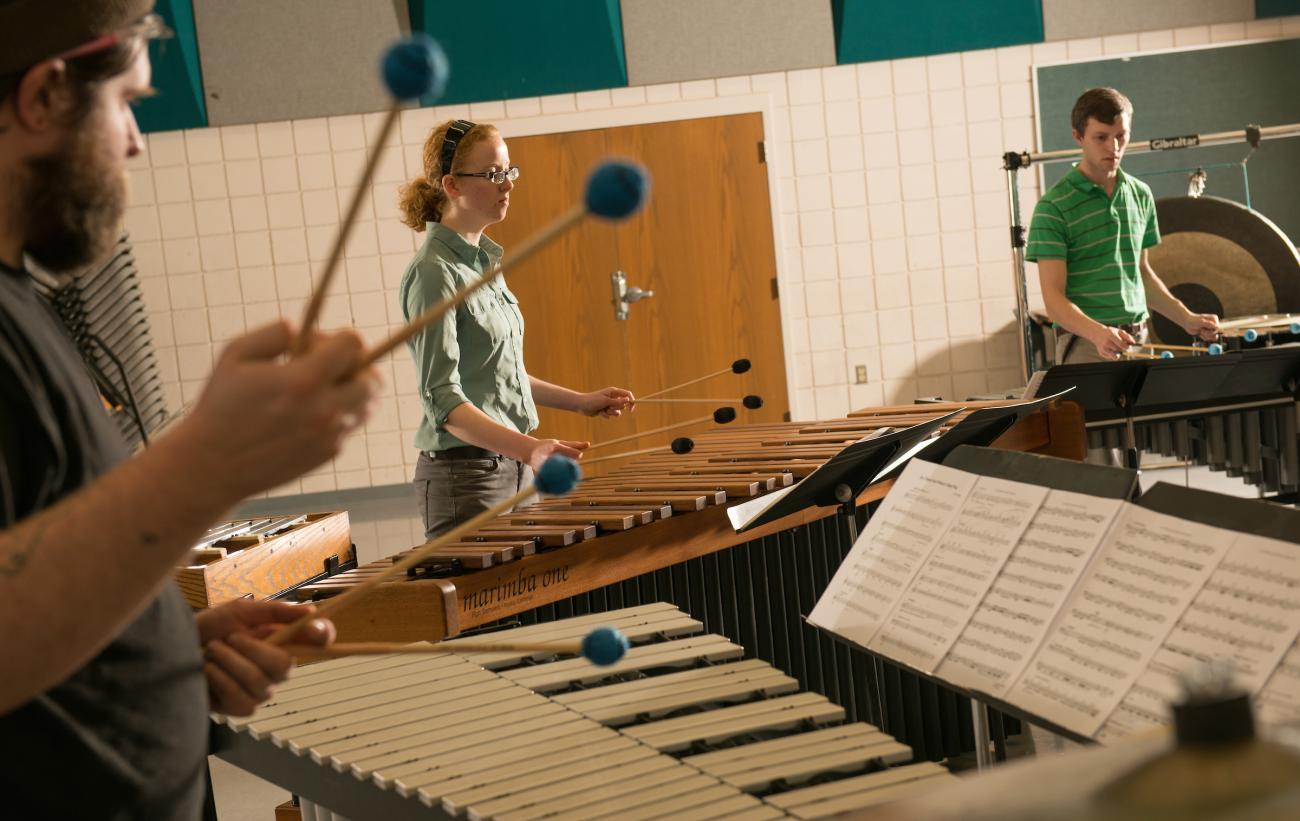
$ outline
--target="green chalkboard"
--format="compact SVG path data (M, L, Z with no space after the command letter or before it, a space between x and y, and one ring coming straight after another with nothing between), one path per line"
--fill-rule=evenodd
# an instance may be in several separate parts
M1161 137L1243 130L1248 123L1264 126L1300 124L1300 38L1196 49L1039 67L1036 72L1041 151L1076 147L1070 132L1070 112L1077 97L1085 89L1098 86L1115 86L1131 99L1135 109L1132 140L1138 141ZM1157 197L1186 195L1189 169L1205 167L1209 176L1206 193L1247 204L1247 185L1250 206L1275 222L1294 242L1300 239L1300 137L1264 141L1242 170L1239 164L1251 149L1245 143L1129 155L1123 162L1124 169L1148 183ZM1069 163L1044 164L1044 181L1049 186L1069 170Z

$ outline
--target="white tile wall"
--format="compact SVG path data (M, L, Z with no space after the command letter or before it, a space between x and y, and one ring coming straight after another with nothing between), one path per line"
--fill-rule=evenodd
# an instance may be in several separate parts
M1183 28L875 63L404 111L396 137L346 247L345 264L321 324L354 327L376 341L400 320L393 295L416 240L400 223L393 204L398 183L419 172L422 140L435 122L461 115L500 123L552 114L596 115L614 109L755 94L767 94L772 107L767 153L775 171L784 335L790 356L789 391L795 418L826 418L866 405L907 401L919 395L963 396L1019 384L1002 152L1035 147L1030 67L1036 63L1300 33L1300 16L1273 20ZM195 399L223 341L280 315L297 316L322 267L355 179L378 130L378 114L149 135L147 151L129 168L134 205L127 214L170 406ZM405 352L380 364L386 380L380 413L334 462L273 492L277 495L400 483L410 475L416 453L409 443L421 412ZM1039 193L1033 173L1022 175L1022 207L1026 221ZM867 384L853 383L858 365L866 366ZM1031 267L1029 285L1034 300L1038 283Z

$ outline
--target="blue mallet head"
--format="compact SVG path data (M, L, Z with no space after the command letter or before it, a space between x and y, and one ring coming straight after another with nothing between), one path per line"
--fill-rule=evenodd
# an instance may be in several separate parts
M1257 330L1252 328L1245 331L1243 335L1244 340L1248 343L1253 343L1259 338L1259 334Z
M1294 321L1290 323L1288 331L1292 334L1300 334L1300 321Z
M1208 354L1212 356L1216 356L1220 355L1224 352L1224 348L1222 344L1216 342L1210 344L1207 349Z
M385 86L396 100L412 100L427 94L438 98L444 93L449 74L449 65L444 52L440 45L428 35L417 33L394 44L384 54L381 64L381 71Z
M585 195L585 206L590 213L609 219L623 219L640 210L649 194L650 184L648 173L639 165L624 161L608 161L597 168L588 179Z
M1167 350L1161 352L1160 357L1162 359L1170 359L1174 358L1174 352Z
M583 657L599 666L610 666L619 661L626 653L630 645L626 636L616 629L611 627L599 627L594 629L584 637L581 647Z
M569 493L580 480L582 475L581 470L577 462L570 458L559 454L552 454L542 465L535 478L535 487L539 492L550 495L563 495Z

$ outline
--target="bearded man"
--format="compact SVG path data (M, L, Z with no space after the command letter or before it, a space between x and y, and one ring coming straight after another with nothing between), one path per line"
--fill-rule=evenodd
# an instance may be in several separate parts
M292 659L262 638L303 612L288 604L245 601L193 615L170 580L173 568L210 525L248 495L274 487L333 458L347 434L364 422L377 385L373 371L357 371L363 352L356 334L319 335L308 354L286 361L294 329L280 321L231 342L216 365L204 394L183 421L134 458L106 415L84 365L56 318L37 297L25 267L28 259L57 275L101 259L118 235L126 201L125 163L144 149L131 104L151 92L147 41L164 30L149 0L0 0L0 660L0 792L7 817L195 819L202 810L209 709L247 715L286 676ZM328 642L333 627L318 619L294 640Z

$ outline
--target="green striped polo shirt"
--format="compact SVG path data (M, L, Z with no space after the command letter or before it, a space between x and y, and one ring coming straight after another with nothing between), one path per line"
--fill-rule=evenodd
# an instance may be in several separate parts
M1149 186L1119 169L1113 195L1108 197L1103 187L1090 180L1075 166L1038 201L1031 220L1026 253L1027 260L1064 259L1067 264L1066 297L1091 319L1110 326L1143 321L1148 314L1140 267L1141 251L1160 243L1155 203Z

